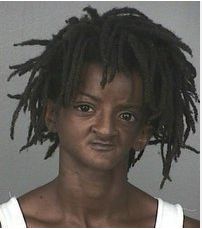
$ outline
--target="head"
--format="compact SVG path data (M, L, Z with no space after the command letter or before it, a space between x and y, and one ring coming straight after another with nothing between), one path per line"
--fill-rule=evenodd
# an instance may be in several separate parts
M163 176L162 187L166 179L170 180L169 173L172 161L180 156L181 148L187 148L197 153L195 149L185 144L191 130L195 133L195 123L198 113L193 100L200 102L195 87L194 79L196 75L195 69L187 59L183 52L191 54L191 49L174 34L160 25L155 23L139 11L131 8L113 9L100 16L94 8L85 7L86 14L80 18L74 17L67 20L67 25L49 40L30 40L15 45L41 45L46 47L41 55L30 60L23 64L9 67L15 70L10 76L9 80L16 74L21 75L31 71L30 77L24 92L20 95L9 95L9 97L19 99L19 103L13 115L11 127L11 138L14 138L14 126L21 108L30 112L30 125L28 131L27 144L20 149L25 149L35 144L50 140L52 144L47 151L45 159L51 156L60 143L62 138L59 133L56 126L50 124L50 111L66 111L78 98L80 90L88 91L94 88L93 93L99 93L100 99L105 101L105 106L99 106L101 114L110 103L114 110L121 100L127 100L133 103L137 102L142 107L139 122L131 130L130 141L122 148L128 151L128 168L134 165L141 157L147 144L160 144L163 164ZM101 117L96 116L95 122L91 126L95 136L100 136L100 129L96 127L99 119L104 122ZM120 93L112 93L118 88L117 83L125 81L124 88L119 89ZM92 72L95 67L98 79L91 78L88 71ZM115 129L114 118L110 125ZM116 100L117 96L126 96ZM126 89L127 93L122 93L121 91ZM124 114L125 119L129 114ZM110 113L108 109L108 119Z
M60 153L64 154L68 154L73 158L88 167L107 170L123 166L127 168L127 163L130 151L139 151L144 149L151 135L151 130L149 130L149 125L143 122L143 115L144 113L142 101L142 81L140 76L134 71L129 78L122 72L116 73L113 81L107 84L102 88L100 84L102 80L103 71L103 67L100 63L90 62L81 70L81 77L82 83L75 92L68 106L58 108L53 101L49 100L47 104L45 115L45 122L49 130L58 134L59 138Z

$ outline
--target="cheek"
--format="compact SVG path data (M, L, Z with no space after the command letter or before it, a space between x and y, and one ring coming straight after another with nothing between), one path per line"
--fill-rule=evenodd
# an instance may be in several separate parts
M68 118L64 117L60 118L60 119L57 124L57 130L60 140L66 143L72 143L80 139L80 143L81 141L80 137L81 138L83 139L85 135L86 135L88 131L87 122L82 122L81 124L81 120L74 118L76 117L72 118L71 117L69 114Z
M133 146L138 134L138 128L133 126L134 127L126 128L121 128L123 129L119 132L121 133L123 134L120 134L120 142L124 147L125 148L129 149Z

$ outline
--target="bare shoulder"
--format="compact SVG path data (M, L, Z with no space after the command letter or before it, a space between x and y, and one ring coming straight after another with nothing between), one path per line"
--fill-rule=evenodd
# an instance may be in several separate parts
M133 184L128 184L130 185L131 194L132 198L135 202L135 203L143 206L143 208L148 208L147 210L151 209L149 210L151 211L148 212L156 214L157 206L158 206L157 199L156 199L147 193L132 185Z
M184 218L184 223L183 227L186 228L200 228L200 221L197 220L186 216Z
M27 193L26 193L18 198L18 202L22 211L25 220L28 227L39 227L38 222L43 220L44 216L46 219L51 218L50 213L50 209L54 208L52 207L50 199L52 199L51 188L50 189L51 184L49 183L45 185L44 185L33 190Z
M27 193L26 193L18 198L18 201L22 210L23 210L23 213L30 215L36 211L36 209L37 209L43 205L46 200L45 190L45 186L41 186Z
M132 207L132 213L134 220L138 221L140 225L136 225L136 227L144 227L151 228L155 227L156 219L156 215L158 206L158 202L157 199L156 199L147 193L130 184L130 192L132 197L130 202ZM137 219L136 217L137 215Z

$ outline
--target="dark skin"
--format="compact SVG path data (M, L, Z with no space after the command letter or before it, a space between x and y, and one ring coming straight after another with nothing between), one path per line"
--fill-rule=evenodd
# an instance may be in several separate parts
M26 194L18 198L21 207L28 227L155 227L155 222L157 207L157 200L134 186L127 182L127 171L128 151L132 148L139 150L143 149L148 142L152 134L152 128L147 124L141 124L142 109L142 84L141 79L138 74L134 72L132 78L128 78L122 73L118 73L110 84L107 84L103 90L100 86L102 74L102 67L98 64L93 63L84 69L82 75L85 79L84 82L68 108L59 108L51 101L48 102L45 116L46 123L50 131L57 132L60 140L59 149L59 172L57 177L53 181ZM184 227L199 227L198 221L186 217Z

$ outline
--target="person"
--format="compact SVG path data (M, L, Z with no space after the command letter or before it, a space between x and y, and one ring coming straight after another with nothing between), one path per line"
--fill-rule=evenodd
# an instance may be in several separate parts
M18 198L13 197L7 202L0 205L0 219L2 227L10 226L33 227L149 227L167 227L171 228L194 227L199 227L199 221L183 215L182 205L169 203L159 198L154 198L128 182L127 175L129 170L142 156L147 145L155 145L160 144L163 167L163 179L160 187L162 188L167 180L171 180L170 175L171 164L180 157L181 149L185 148L198 154L198 150L186 144L190 131L195 132L195 123L198 117L198 112L195 103L199 101L194 80L196 73L194 66L187 60L185 53L192 55L190 47L184 43L172 32L160 25L155 23L141 12L134 8L114 8L100 15L95 8L89 6L84 8L85 15L80 18L72 17L66 21L67 25L49 40L34 39L15 44L15 46L40 45L46 47L40 55L21 64L10 66L13 71L7 80L15 76L30 73L28 82L22 94L8 95L10 98L19 100L17 107L13 114L10 132L10 137L14 138L15 123L21 110L25 112L30 112L30 124L28 129L27 142L20 150L24 150L38 143L43 144L46 140L52 143L48 149L44 159L49 158L59 147L59 170L58 175L54 180L23 195Z

